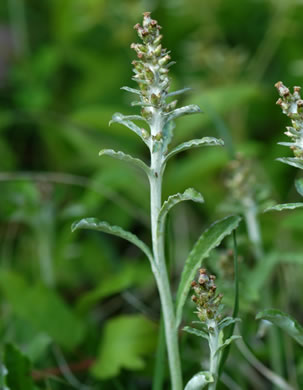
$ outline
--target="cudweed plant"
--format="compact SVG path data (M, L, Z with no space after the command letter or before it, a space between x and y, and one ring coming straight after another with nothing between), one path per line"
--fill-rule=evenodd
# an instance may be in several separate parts
M295 86L292 92L280 81L275 84L280 96L276 103L281 107L283 113L289 117L291 121L291 126L288 126L285 134L290 138L291 142L279 142L280 145L287 146L293 151L295 157L288 157L278 158L277 160L297 168L303 169L303 101L300 94L301 87ZM299 344L303 347L303 327L291 316L277 309L267 309L257 314L257 319L263 319L268 321L279 327L295 340ZM302 202L292 203L279 204L268 208L264 211L269 211L273 210L280 211L287 209L295 209L303 206ZM299 195L303 196L303 180L298 178L295 182L296 189Z
M126 91L136 95L137 99L132 105L141 107L140 115L134 115L126 116L120 113L114 114L110 123L117 123L123 125L138 135L150 151L150 164L119 151L109 150L101 150L100 156L109 156L133 164L144 171L149 181L150 187L150 207L152 248L150 248L135 235L120 228L94 218L84 219L73 224L73 230L80 229L91 229L115 235L127 240L141 249L149 260L159 293L163 316L172 390L183 390L182 374L178 336L178 331L182 316L183 307L190 289L190 282L193 278L203 259L208 256L210 250L220 244L223 238L234 230L239 225L240 217L232 216L216 222L205 232L199 238L186 261L181 277L175 304L173 298L165 256L165 223L166 217L171 208L182 201L190 200L200 203L204 202L202 195L191 188L182 193L172 195L166 201L162 203L162 184L164 171L169 160L175 155L189 149L205 146L222 146L224 141L211 137L205 137L201 139L195 139L181 144L174 148L169 148L173 137L174 121L182 116L202 112L196 104L177 108L177 100L168 102L169 99L185 92L188 88L169 93L170 80L168 76L169 69L173 63L168 52L162 45L161 28L156 20L151 19L150 12L144 13L142 27L139 23L134 27L142 43L134 43L130 46L137 53L137 59L132 62L134 75L132 79L138 84L138 88L121 87ZM218 343L213 346L213 354L219 343L219 329L214 325L215 334L210 336L211 343ZM136 124L138 120L144 127Z
M303 101L300 94L301 87L297 86L293 87L293 93L280 81L275 84L280 96L276 103L281 107L283 113L289 117L291 121L291 126L287 126L285 134L290 138L291 142L278 142L279 145L287 146L294 152L294 157L288 157L278 158L277 160L297 168L303 169ZM267 209L266 211L273 210L295 209L303 206L303 203L288 203L274 206ZM303 197L303 183L302 179L295 180L295 185L298 193Z
M192 322L198 325L200 329L194 328L188 326L183 329L187 332L206 339L208 341L210 353L209 363L209 371L196 374L188 383L185 390L201 389L208 383L211 390L215 390L218 381L220 364L223 350L235 339L239 338L239 336L234 336L224 339L223 329L239 320L238 318L228 317L223 318L223 306L221 303L223 296L222 294L217 294L215 282L216 277L213 275L208 275L206 269L202 268L199 271L198 281L194 281L190 284L193 290L192 300L196 306L196 314L199 320Z

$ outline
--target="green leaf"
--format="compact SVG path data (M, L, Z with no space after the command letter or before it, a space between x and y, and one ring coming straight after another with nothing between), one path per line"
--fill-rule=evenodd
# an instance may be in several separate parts
M280 204L266 208L264 211L264 213L270 211L281 211L287 209L294 209L298 208L303 207L303 203L288 203L284 204Z
M162 234L164 230L166 217L171 208L177 204L183 201L186 201L191 200L195 202L202 203L204 202L203 196L197 191L193 188L189 188L183 193L178 193L171 196L164 202L159 213L158 222L158 232Z
M139 90L125 86L123 86L122 88L121 86L121 90L123 90L136 94L140 95L141 94L140 90Z
M218 329L221 331L222 330L226 327L232 324L235 324L237 322L241 322L241 320L240 318L226 317L221 321L220 321L218 325Z
M12 390L34 390L34 385L31 374L31 364L28 358L21 353L16 347L11 344L6 344L4 352L4 363L7 369L6 383L8 387Z
M201 110L199 106L194 104L186 106L179 108L178 108L172 111L166 115L166 122L173 120L181 116L198 113L201 113Z
M182 94L191 90L192 89L187 87L180 90L177 90L169 93L165 96L170 97Z
M145 144L149 146L150 143L149 140L144 137L143 133L141 128L132 122L132 120L144 120L144 118L140 116L135 115L133 116L124 116L124 115L120 113L116 113L112 116L112 120L109 123L110 126L113 123L117 123L121 124L125 126L134 132L143 140Z
M291 158L292 157L288 157L286 158L277 158L276 160L292 166L297 167L295 168L303 169L303 159L295 157Z
M210 251L219 245L224 238L237 228L242 218L238 216L230 216L218 221L213 224L200 236L186 260L178 290L177 295L176 322L178 327L181 321L183 308L190 289L190 284L202 262L205 258L209 256Z
M48 289L44 286L39 284L29 284L19 275L15 273L7 271L1 271L0 276L0 288L16 314L21 318L29 323L38 331L46 333L56 342L69 349L73 348L79 344L83 339L85 330L83 322L78 318L55 291Z
M88 229L92 230L99 231L117 236L126 240L137 246L137 247L143 251L143 252L148 258L152 265L154 263L152 254L150 250L147 245L140 240L137 236L121 228L121 227L108 224L107 222L101 221L95 218L86 218L79 221L74 222L72 225L72 232L73 232L79 229Z
M96 362L92 368L92 372L94 376L100 379L105 379L117 376L122 368L130 370L140 370L144 368L145 364L143 357L149 355L155 350L157 338L156 326L150 321L141 315L124 315L114 318L106 322L101 344Z
M209 337L207 333L201 330L194 328L193 328L189 326L185 326L182 330L188 333L192 334L196 336L201 337L207 340L209 340Z
M185 142L179 145L175 148L165 157L164 161L167 162L170 158L178 153L182 152L186 150L200 147L205 146L223 146L224 144L223 140L214 138L215 137L205 137L201 139L194 139L190 141Z
M241 336L234 335L225 340L225 342L221 345L219 347L216 351L215 354L215 356L221 352L228 346L232 343L232 341L236 340L241 338Z
M200 372L196 374L195 374L186 385L184 390L200 390L202 389L210 383L214 382L214 379L211 373L209 372Z
M108 156L131 163L140 168L148 175L150 174L150 170L148 166L141 160L137 158L132 157L132 156L119 151L118 152L111 149L104 149L99 152L99 156L103 156L104 155Z
M295 186L298 193L302 196L303 196L303 179L301 178L296 180L295 181Z
M289 315L279 310L275 309L267 309L262 311L257 314L256 319L261 319L266 320L281 328L283 330L290 336L298 343L303 347L303 327L293 318Z

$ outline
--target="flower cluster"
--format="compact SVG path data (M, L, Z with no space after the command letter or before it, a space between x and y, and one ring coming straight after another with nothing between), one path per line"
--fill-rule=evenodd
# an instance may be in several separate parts
M215 281L216 277L213 275L208 275L206 269L203 268L199 270L199 275L198 282L194 281L191 284L194 291L194 295L192 297L192 301L195 302L197 309L196 313L200 321L207 323L211 320L217 322L221 321L221 316L220 311L223 294L216 294L216 288Z
M236 159L231 161L228 166L229 175L225 181L226 186L231 192L234 199L235 200L242 203L243 199L250 198L255 194L257 183L257 179L253 167L253 161L245 158L240 154L238 154Z
M281 81L275 84L275 85L281 97L278 99L277 104L281 106L283 113L287 115L291 120L292 126L287 127L285 134L291 138L292 142L288 143L279 143L289 147L293 150L295 157L302 159L303 157L303 101L300 95L300 87L296 86L294 87L293 94Z
M138 59L133 61L134 70L135 76L132 78L138 83L140 90L140 105L142 106L141 115L148 121L154 117L155 110L160 109L164 112L170 112L176 107L177 101L166 104L165 98L167 97L170 81L168 77L169 67L174 63L169 61L171 59L167 50L161 45L162 36L160 32L161 27L156 20L151 19L149 12L145 12L142 25L136 24L134 27L137 32L139 37L143 42L142 44L132 43L131 48L136 51Z
M228 190L228 195L224 203L221 207L222 211L228 212L245 214L250 210L254 210L254 212L258 212L269 206L271 203L270 196L271 190L261 166L259 166L258 162L253 159L246 158L241 153L237 153L236 158L229 163L227 167L226 174L225 185Z

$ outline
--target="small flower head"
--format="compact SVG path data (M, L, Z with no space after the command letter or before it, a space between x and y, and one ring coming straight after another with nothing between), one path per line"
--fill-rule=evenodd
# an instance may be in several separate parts
M166 104L165 100L170 83L168 75L171 58L166 49L162 47L162 36L160 33L161 27L156 20L152 20L150 12L143 13L143 20L142 27L138 22L134 27L142 43L132 43L131 47L137 54L138 60L133 61L135 76L132 78L138 83L141 94L141 100L144 105L142 114L144 118L149 119L153 112L153 108L160 108L166 112L172 111L176 107L176 102Z
M220 309L221 303L223 296L222 294L216 294L216 290L217 288L215 284L216 277L213 275L208 275L206 269L202 268L199 272L198 282L194 281L190 284L194 292L192 296L192 301L195 302L197 309L196 313L200 321L203 322L208 323L210 320L218 322L221 320Z
M286 144L294 153L295 157L303 159L303 101L300 95L301 88L296 85L293 89L293 93L280 81L275 84L280 96L276 103L282 108L283 113L287 115L291 120L292 126L287 127L286 135L291 138L292 142Z

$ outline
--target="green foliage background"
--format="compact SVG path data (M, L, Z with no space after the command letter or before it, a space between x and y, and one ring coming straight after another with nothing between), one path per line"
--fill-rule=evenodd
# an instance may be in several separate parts
M157 356L161 355L160 307L148 261L131 245L111 236L85 231L71 234L70 226L75 219L94 216L134 232L143 240L150 242L148 184L143 175L132 167L106 157L98 158L98 151L103 148L122 149L147 160L144 148L134 135L118 124L107 126L114 112L137 113L130 105L130 96L119 88L124 85L135 86L131 80L131 64L134 54L128 46L137 39L132 26L141 20L142 11L150 10L163 27L164 41L176 63L171 71L172 89L192 87L182 100L184 104L199 104L204 114L179 119L173 143L204 136L215 136L225 139L226 148L197 149L172 160L165 175L164 197L193 186L204 194L204 205L181 204L171 215L168 230L168 257L171 268L172 286L176 292L183 263L195 240L208 225L231 210L225 185L226 165L236 150L252 159L259 186L277 203L299 200L293 182L299 171L275 161L276 157L288 156L291 152L275 143L284 140L285 121L275 103L278 96L272 84L281 79L288 85L303 85L303 3L299 0L215 0L211 1L193 0L2 0L0 4L0 185L0 240L0 298L1 312L0 335L4 363L9 371L19 372L18 378L34 376L25 383L11 375L1 375L11 389L147 389L160 390L163 375L164 390L168 378L165 355L154 377L153 368ZM289 381L297 390L303 387L303 349L280 331L272 332L255 320L255 314L264 308L263 293L269 291L270 305L290 313L303 324L302 295L303 265L302 210L260 215L265 251L264 258L257 265L243 222L239 230L241 330L244 338L259 359ZM233 345L220 389L232 388L233 381L242 389L270 389L272 385L255 371ZM207 358L207 345L185 334L180 334L185 379L199 370ZM211 255L207 265L218 275L220 289L224 292L227 312L231 310L233 298L233 283L220 264L223 252L233 244L227 239L223 247ZM194 319L193 306L188 302L184 325Z

